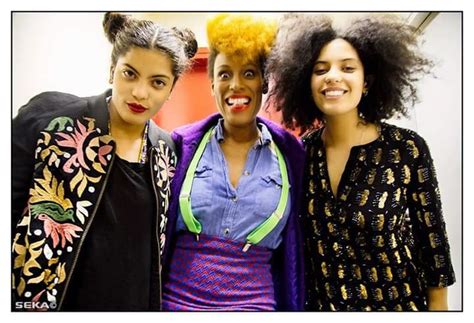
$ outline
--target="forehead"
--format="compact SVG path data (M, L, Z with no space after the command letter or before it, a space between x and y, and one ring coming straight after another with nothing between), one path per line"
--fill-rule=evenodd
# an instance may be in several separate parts
M121 56L117 61L117 65L124 65L126 64L131 66L135 69L141 74L148 75L172 75L173 67L172 61L170 57L162 51L154 49L148 49L144 48L132 47L126 54Z
M322 49L318 58L318 61L337 61L341 60L352 59L360 61L359 55L354 47L347 41L343 39L338 38L331 41L324 45Z
M221 66L228 66L232 68L253 67L257 68L260 66L259 65L258 61L254 60L246 60L241 57L242 56L236 55L229 55L221 53L218 53L214 62L214 66L215 68L219 68Z

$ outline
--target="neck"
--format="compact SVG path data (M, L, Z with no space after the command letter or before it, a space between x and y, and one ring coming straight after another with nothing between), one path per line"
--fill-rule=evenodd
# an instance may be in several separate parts
M111 102L109 110L110 118L110 131L112 136L117 140L124 139L129 139L127 140L139 138L143 137L143 132L146 124L136 125L130 124L125 122L119 115Z
M326 145L334 146L339 145L354 146L362 143L364 133L369 124L364 122L358 115L357 111L355 108L351 113L335 116L326 116L325 120L326 122L323 134L323 139Z
M239 144L253 144L258 137L258 130L256 122L255 122L250 125L243 127L235 127L231 125L224 121L224 137L225 141L233 142Z

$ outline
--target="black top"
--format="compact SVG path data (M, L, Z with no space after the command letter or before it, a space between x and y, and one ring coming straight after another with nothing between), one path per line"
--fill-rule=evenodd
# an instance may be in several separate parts
M339 184L337 198L332 193L327 169L325 149L321 137L322 129L311 134L304 140L307 151L307 161L304 187L305 195L303 218L305 237L307 297L306 308L310 310L334 310L343 311L376 310L427 310L426 297L427 287L434 286L443 287L453 284L455 280L452 266L436 176L429 150L424 140L414 132L383 123L378 139L370 143L352 148Z
M112 310L121 311L147 310L151 308L150 299L151 290L152 253L155 249L156 239L154 232L155 199L150 174L149 164L130 163L116 156L109 177L102 200L83 245L63 305L63 310L73 310L97 311Z

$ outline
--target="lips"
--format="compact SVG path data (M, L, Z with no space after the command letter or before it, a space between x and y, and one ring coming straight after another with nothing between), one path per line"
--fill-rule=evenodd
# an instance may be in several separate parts
M325 97L327 99L337 99L343 96L343 95L348 91L340 88L328 88L321 91L321 92Z
M232 112L240 112L246 110L249 106L250 101L251 103L251 98L247 96L239 95L233 95L225 99L226 104L227 104Z
M131 111L135 113L142 113L146 111L147 109L143 106L139 104L135 103L127 103L128 106Z

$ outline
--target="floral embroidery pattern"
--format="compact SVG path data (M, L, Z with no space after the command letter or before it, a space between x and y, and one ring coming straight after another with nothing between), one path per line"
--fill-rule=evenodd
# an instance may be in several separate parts
M169 147L164 141L160 140L158 144L159 153L155 155L155 159L154 161L155 165L154 169L156 172L155 178L159 193L160 205L159 222L160 236L159 240L160 246L160 255L162 255L166 241L166 236L167 212L169 207L170 197L170 189L171 181L175 174L176 158L174 154Z
M21 301L47 303L50 309L56 309L60 307L81 239L90 222L94 206L98 203L99 194L104 184L114 149L114 143L110 135L101 135L100 129L96 127L94 119L85 117L77 120L66 117L58 117L51 121L47 127L40 134L35 152L35 170L33 176L33 183L30 189L28 203L17 226L12 247L13 262L12 283L16 299ZM165 141L160 140L154 148L155 152L152 157L154 182L157 186L159 207L160 247L162 251L166 241L165 231L170 197L170 182L174 175L176 162L176 157Z
M56 307L71 266L74 253L86 226L91 210L97 199L95 192L100 190L107 167L110 163L113 149L112 139L109 135L101 136L92 118L84 118L74 121L67 117L59 117L52 120L40 135L35 153L35 169L32 186L29 192L30 198L21 219L18 224L12 248L13 256L13 287L19 300L35 302L48 302L52 309Z
M66 117L58 117L51 121L47 127L40 134L35 152L35 170L33 176L33 183L30 189L28 203L17 226L12 247L13 264L12 283L16 300L49 304L49 309L59 309L65 290L79 246L80 241L90 222L94 206L98 204L99 193L103 187L114 149L114 143L110 135L101 135L100 129L96 127L94 119L85 117L77 120ZM170 197L170 183L175 173L176 157L165 141L160 140L154 148L155 152L152 157L154 182L157 185L160 235L159 239L161 253L166 241L165 231Z

